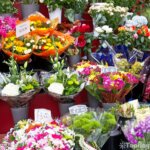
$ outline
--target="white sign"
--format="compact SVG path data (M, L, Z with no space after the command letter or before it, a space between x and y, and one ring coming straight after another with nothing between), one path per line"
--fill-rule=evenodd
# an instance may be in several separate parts
M69 110L70 114L75 115L79 115L88 111L88 110L86 105L74 105L76 106L69 107Z
M26 21L22 23L21 23L16 26L16 37L19 37L24 35L30 32L30 21Z
M110 65L109 67L105 67L101 68L101 73L113 72L117 72L117 68L112 66L112 68Z
M53 120L51 115L51 111L47 109L35 109L34 112L34 117L36 122L44 123L45 122L51 122Z

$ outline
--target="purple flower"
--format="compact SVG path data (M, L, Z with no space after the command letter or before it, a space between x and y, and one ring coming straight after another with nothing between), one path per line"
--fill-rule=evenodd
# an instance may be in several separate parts
M127 136L126 136L128 141L132 144L137 144L138 142L135 138L130 132Z

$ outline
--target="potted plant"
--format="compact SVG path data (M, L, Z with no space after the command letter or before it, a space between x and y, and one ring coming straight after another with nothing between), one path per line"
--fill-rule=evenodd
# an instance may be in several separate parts
M86 8L88 4L87 0L64 0L63 2L63 6L65 9L65 15L68 19L70 22L74 22L76 20L81 20L82 18L82 14Z
M56 18L60 19L59 20L59 23L61 23L62 13L62 5L63 1L57 0L53 1L55 0L40 0L40 2L45 4L46 5L47 5L49 13L49 18L52 20Z
M15 3L10 0L1 0L0 3L0 16L13 16L11 15L17 12L16 8L12 5Z
M67 51L66 54L67 52L67 57L69 65L70 66L72 67L79 62L80 62L81 58L80 54L80 50L76 47L70 47L70 49L69 47Z
M37 11L39 11L39 7L38 0L23 0L21 5L22 11L22 17L25 18L26 18L31 14Z

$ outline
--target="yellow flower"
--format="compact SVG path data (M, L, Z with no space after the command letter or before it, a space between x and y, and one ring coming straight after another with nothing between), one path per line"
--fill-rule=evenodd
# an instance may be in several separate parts
M119 76L121 75L115 74L117 75L112 75L111 78L113 80L115 80L123 77Z
M24 52L27 48L26 47L16 46L15 51L19 53L24 53Z
M8 43L5 47L5 49L10 49L13 45L13 43Z
M63 44L62 46L61 42L55 42L55 45L59 48L63 48Z
M20 129L24 128L27 124L28 122L26 120L22 120L18 122L18 125Z

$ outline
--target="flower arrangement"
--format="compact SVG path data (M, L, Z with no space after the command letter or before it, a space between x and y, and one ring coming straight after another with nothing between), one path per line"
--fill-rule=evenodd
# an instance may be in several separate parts
M128 9L127 7L114 6L113 3L96 3L92 5L89 9L89 14L93 17L95 25L98 26L107 25L111 27L115 30L117 29L117 28L121 23L124 17L127 15Z
M0 1L0 14L12 13L12 14L17 12L16 8L14 8L13 4L15 3L10 0L6 0L4 1Z
M101 73L101 66L94 62L87 61L83 61L77 64L76 65L75 67L77 72L82 76L88 81L93 80L94 79L96 75Z
M0 149L9 149L7 150L14 149L18 150L25 149L23 150L32 149L49 149L58 150L56 149L63 150L71 150L74 148L75 144L75 133L62 125L58 125L55 121L48 123L39 123L34 121L28 120L24 120L18 122L13 129L10 130L10 131L5 137L2 144L1 143Z
M73 26L69 32L72 36L76 38L75 41L74 45L79 49L84 51L84 52L88 54L89 53L91 53L92 43L92 42L95 38L94 39L93 33L90 33L90 26L85 24L80 24L80 23L77 25Z
M45 33L46 32L42 33L41 31L41 33L34 31L36 32L32 33L32 35L36 35L38 38L38 39L35 46L33 48L33 53L34 55L42 57L47 59L48 58L50 57L48 56L56 56L56 52L60 53L59 54L59 55L63 53L74 41L74 38L70 36L54 30L52 29L50 30L49 30Z
M56 73L51 75L48 79L45 80L45 85L49 92L49 93L59 97L60 96L67 96L74 95L80 92L83 88L84 87L82 83L83 83L76 72L70 72L70 70L63 70L64 66L64 61L63 59L60 63L59 60L58 53L56 53L56 57L54 58L55 59L51 58L51 62L53 63L53 68Z
M133 75L131 73L119 72L110 72L106 73L103 73L99 75L96 76L90 84L92 88L93 86L93 91L97 97L101 97L103 102L108 103L114 103L118 101L121 101L128 92L138 83L138 79Z
M28 99L32 97L36 92L39 88L39 84L36 78L32 76L33 72L26 72L27 64L27 62L23 64L25 65L23 66L18 69L18 66L16 62L13 57L11 57L8 62L4 62L9 66L9 69L10 73L9 74L1 75L3 82L2 82L0 87L1 89L0 95L1 99L7 101L11 106L15 106L16 107L20 105L20 104L22 105L26 103ZM24 101L20 98L26 98L25 101ZM20 72L19 70L20 68Z
M16 61L19 62L25 61L29 59L32 53L32 49L36 42L36 38L35 36L27 35L26 35L22 38L17 38L15 34L15 32L11 33L13 34L9 33L5 36L7 37L3 39L2 44L2 49L3 51L6 55L11 56L13 55Z

